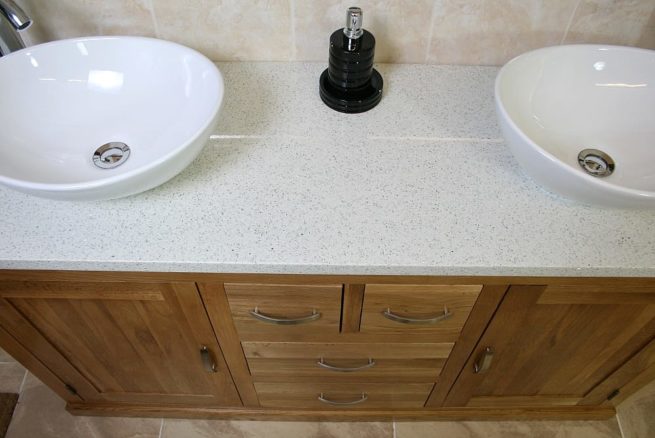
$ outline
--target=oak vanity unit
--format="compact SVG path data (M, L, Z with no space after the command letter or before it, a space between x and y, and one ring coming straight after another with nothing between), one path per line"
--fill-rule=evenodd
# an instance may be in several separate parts
M419 419L524 418L593 419L612 416L617 403L655 377L655 279L595 279L515 277L342 276L73 272L0 270L0 345L67 401L69 410L76 414L287 419L359 419L392 418Z
M384 98L372 111L357 115L338 114L319 100L317 82L326 63L219 63L227 88L220 123L198 158L174 179L140 195L102 202L57 202L40 199L0 187L0 303L0 345L61 396L76 414L277 419L586 419L611 417L615 405L655 377L655 210L609 210L573 203L549 194L521 173L494 119L495 67L376 64L385 81Z

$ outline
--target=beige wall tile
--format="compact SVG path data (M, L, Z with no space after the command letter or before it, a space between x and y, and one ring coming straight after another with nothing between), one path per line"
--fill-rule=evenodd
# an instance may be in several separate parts
M73 438L105 437L118 438L158 438L160 430L161 419L113 418L74 416L65 411L65 402L33 376L29 374L22 391L6 436L8 438L60 437Z
M655 9L655 1L651 0L582 0L575 13L569 30L564 40L565 43L600 43L626 45L634 45L640 42L642 36Z
M616 419L606 421L591 421L587 422L579 421L557 422L552 421L512 422L417 422L413 423L403 422L396 422L396 438L439 438L443 437L454 438L556 438L622 438Z
M213 60L260 60L264 61L289 60L292 52L292 38L289 0L152 0L160 38L182 43L198 50Z
M328 61L329 36L336 30L345 26L346 9L355 4L364 10L363 27L374 35L376 39L375 62L411 63L424 63L430 27L433 0L416 0L411 2L400 0L363 0L355 2L348 0L294 0L295 4L296 59L312 61Z
M651 14L649 21L642 33L640 40L637 45L640 47L651 49L655 49L655 10Z
M32 0L20 0L21 4L34 20L33 27L30 31L32 35L37 35L33 40L39 39L45 41L84 36L105 35L126 35L155 36L155 31L153 18L149 0L58 0L54 1Z
M364 9L364 27L376 35L376 62L499 65L528 50L561 43L610 43L655 48L655 0L413 0L362 0L355 2L348 0L19 0L36 22L24 37L29 44L72 37L95 35L135 35L154 36L182 43L201 51L213 60L272 61L298 60L327 62L329 35L343 26L346 8L355 4Z
M655 418L653 415L655 412L655 380L648 385L633 395L618 406L617 413L623 433L623 438L642 438L655 436Z
M361 422L355 423L341 422L337 423L323 422L287 422L249 421L187 420L175 420L165 419L161 438L255 438L259 437L274 438L300 437L307 438L340 438L344 437L359 438L391 438L393 434L392 423L371 423Z
M440 64L466 64L499 65L524 52L541 47L559 44L575 7L575 2L570 0L436 0L428 62Z

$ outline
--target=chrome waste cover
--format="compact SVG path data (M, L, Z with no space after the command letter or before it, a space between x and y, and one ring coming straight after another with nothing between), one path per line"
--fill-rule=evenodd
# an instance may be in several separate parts
M612 174L615 168L615 162L610 156L602 151L595 149L583 149L578 156L578 162L584 171L593 176L598 177L606 177Z
M117 167L124 163L128 158L130 154L130 148L125 143L119 142L109 142L96 149L93 155L93 162L98 168L109 169Z

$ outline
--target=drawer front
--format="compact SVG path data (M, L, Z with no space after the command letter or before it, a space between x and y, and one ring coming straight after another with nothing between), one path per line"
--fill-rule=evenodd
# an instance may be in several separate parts
M408 383L398 384L376 383L284 383L256 382L255 387L262 407L271 408L296 408L330 410L395 409L413 409L423 407L432 388L433 383Z
M333 338L339 334L341 306L342 285L281 285L259 284L225 283L225 288L235 325L242 341L255 340L297 340L319 338Z
M393 335L412 341L405 336L415 336L413 341L419 341L421 334L435 342L453 342L457 339L482 288L482 285L395 285L367 284L365 290L360 333L368 335L384 335L389 340L396 340Z
M435 382L453 346L453 343L421 343L417 344L401 343L372 344L366 343L278 343L244 342L242 344L254 381L283 382L317 381L324 382Z

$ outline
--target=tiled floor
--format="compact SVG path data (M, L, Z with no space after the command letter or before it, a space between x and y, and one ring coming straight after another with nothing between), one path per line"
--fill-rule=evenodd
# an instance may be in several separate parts
M629 398L618 407L617 411L619 420L623 434L623 438L650 438L655 437L655 380L648 385Z
M520 437L541 438L622 438L617 419L601 422L410 422L347 423L227 421L86 417L72 416L65 411L63 401L37 379L28 373L9 356L0 350L0 391L20 392L20 398L7 434L7 438L39 438L43 437L92 438L291 438L299 437L306 438L433 438L516 438ZM623 438L647 438L655 436L655 382L626 401L619 409Z

